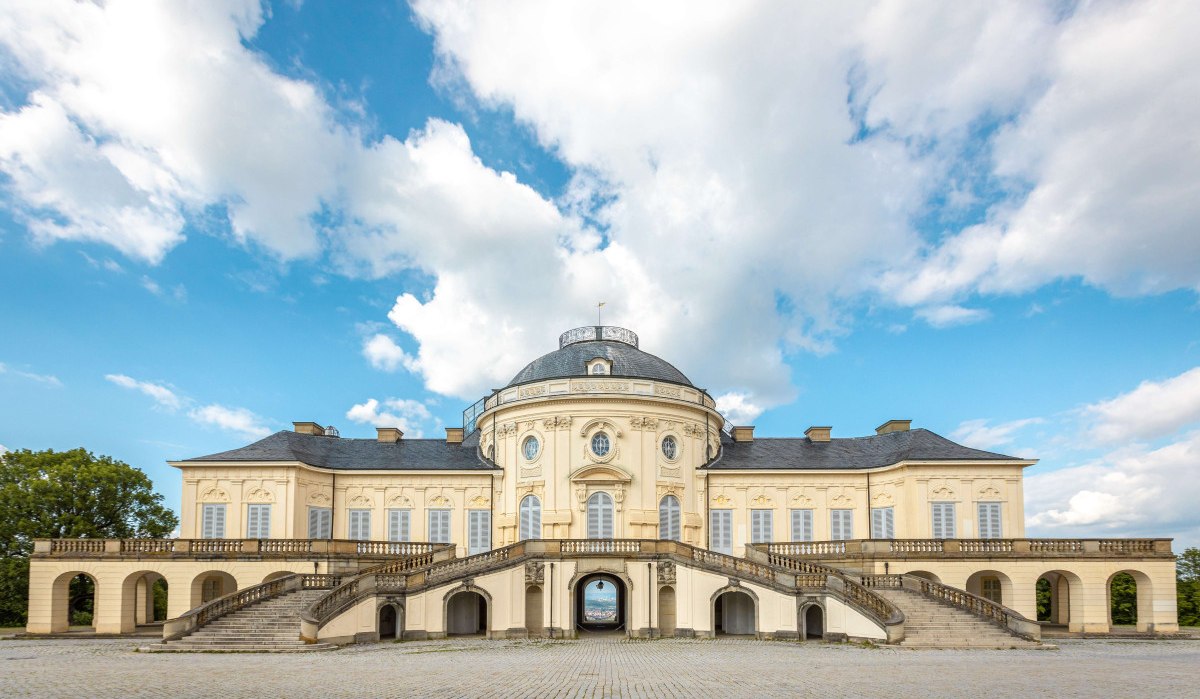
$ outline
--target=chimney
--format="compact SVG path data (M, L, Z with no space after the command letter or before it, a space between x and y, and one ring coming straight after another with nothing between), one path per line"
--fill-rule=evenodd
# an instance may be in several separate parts
M446 442L449 444L461 444L464 440L464 428L452 428L448 427L445 428L446 434Z
M377 440L381 443L395 443L400 441L403 437L403 433L400 429L392 427L377 427Z
M898 420L894 419L888 421L876 428L877 435L881 435L896 432L905 432L910 430L912 420Z
M325 428L317 422L293 422L294 430L296 433L320 436L325 436Z
M732 429L732 437L734 441L738 443L747 442L752 442L754 438L753 436L754 426L734 426Z
M811 426L805 432L805 436L812 442L830 442L832 426Z

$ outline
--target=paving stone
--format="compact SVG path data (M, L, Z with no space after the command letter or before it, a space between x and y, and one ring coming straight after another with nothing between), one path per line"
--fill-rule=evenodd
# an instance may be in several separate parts
M1194 691L1196 667L1200 667L1200 641L1062 640L1060 650L910 650L902 648L724 639L636 641L610 638L574 641L513 641L461 640L368 644L317 654L136 654L137 640L12 640L0 642L0 697L221 697L226 699L269 697L562 697L658 696L668 697L757 696L795 697L921 696L926 697L993 696L1001 697L1184 696Z

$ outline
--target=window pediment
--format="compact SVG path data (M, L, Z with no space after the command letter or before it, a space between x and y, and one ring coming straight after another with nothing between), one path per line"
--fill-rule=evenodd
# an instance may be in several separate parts
M569 477L572 482L594 483L628 483L632 481L632 476L622 468L609 464L590 464L578 469Z

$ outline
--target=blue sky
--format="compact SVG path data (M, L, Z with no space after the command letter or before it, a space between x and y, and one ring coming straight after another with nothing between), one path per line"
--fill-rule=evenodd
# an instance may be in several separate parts
M727 415L767 436L796 436L811 424L833 425L835 436L860 436L893 417L979 447L1039 459L1025 486L1030 534L1179 537L1176 548L1200 543L1200 309L1200 167L1198 51L1181 27L1196 26L1191 3L1033 4L964 9L956 4L809 6L685 3L617 13L592 5L272 2L231 1L175 5L15 3L0 16L0 442L7 449L87 447L144 468L175 507L180 479L164 462L235 447L299 419L337 425L345 436L370 436L375 424L401 424L409 435L438 436L469 404L555 345L558 332L593 320L596 301L606 301L606 322L625 325L719 399Z

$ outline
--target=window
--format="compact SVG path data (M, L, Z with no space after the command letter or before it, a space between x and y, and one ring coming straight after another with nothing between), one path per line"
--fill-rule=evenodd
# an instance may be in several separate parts
M432 509L428 511L428 538L431 543L451 543L450 520L451 510L447 509Z
M710 511L710 545L713 550L721 553L732 554L732 510L726 509L715 509Z
M853 510L849 509L832 509L830 513L831 530L830 535L830 540L848 540L853 538Z
M539 442L537 438L529 435L524 441L522 445L522 451L526 460L531 461L537 457L539 450Z
M662 452L665 457L670 460L674 460L678 454L678 445L674 436L667 436L662 439L661 448Z
M679 541L681 537L681 516L679 499L672 495L666 495L660 502L659 512L660 516L659 533L659 539Z
M224 538L225 534L225 524L226 504L204 504L202 510L202 538Z
M1002 604L1002 590L1001 581L995 577L984 577L981 581L981 596L997 604Z
M613 538L614 534L613 515L613 502L611 496L604 492L597 492L590 496L587 503L587 522L588 538Z
M352 540L370 540L370 528L371 510L367 509L352 509L348 511L348 538Z
M468 510L468 555L475 555L490 550L490 520L491 512L487 510Z
M772 541L773 535L773 511L768 509L752 509L750 513L751 515L751 543L768 543Z
M790 511L791 527L791 541L813 541L813 510L809 509L794 509Z
M871 513L871 526L872 538L879 539L894 539L894 507L886 507L884 508L872 508Z
M592 437L591 444L591 448L594 454L599 457L605 456L609 453L610 447L610 441L607 434L603 432L598 432Z
M602 375L607 374L607 366L602 362L598 362L591 367L591 374L596 375Z
M1001 503L997 502L982 502L978 504L978 512L979 538L984 539L993 539L1002 538L1001 515Z
M532 495L527 495L521 500L519 511L520 525L519 540L541 539L541 507L539 497Z
M247 506L247 532L246 537L249 539L265 539L270 537L270 518L271 504L251 504Z
M951 502L932 502L932 537L936 539L950 539L955 538L955 503Z
M327 539L332 537L332 512L330 508L308 507L308 534L310 539Z
M411 541L411 510L407 509L392 509L388 511L388 540L394 542L407 542Z

